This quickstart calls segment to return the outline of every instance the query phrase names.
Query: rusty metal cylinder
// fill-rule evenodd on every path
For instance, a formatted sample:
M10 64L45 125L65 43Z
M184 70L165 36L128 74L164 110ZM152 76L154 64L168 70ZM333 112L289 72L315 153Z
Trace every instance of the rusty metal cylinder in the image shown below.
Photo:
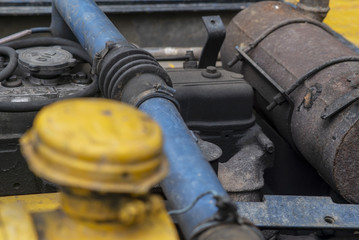
M275 128L317 169L319 173L326 181L330 185L349 202L359 203L359 150L357 146L359 138L359 102L355 100L359 97L359 57L356 53L340 42L327 27L306 17L302 13L283 3L270 1L254 4L241 12L232 20L227 29L227 35L221 53L223 65L227 69L244 74L245 78L255 89L255 108L266 116ZM241 52L246 54L237 54L237 61L235 54Z

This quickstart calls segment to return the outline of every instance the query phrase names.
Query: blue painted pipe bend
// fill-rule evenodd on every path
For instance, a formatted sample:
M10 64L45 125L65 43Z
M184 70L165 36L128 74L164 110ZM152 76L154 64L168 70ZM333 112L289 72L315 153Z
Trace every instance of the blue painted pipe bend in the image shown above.
M65 21L81 44L93 59L96 54L105 48L106 42L112 41L112 42L128 44L127 40L124 37L96 4L93 0L53 0L53 3L57 10Z
M214 191L223 196L227 196L226 192L221 185L215 173L209 164L204 158L196 143L173 103L166 99L158 98L151 98L140 105L139 109L150 115L153 119L159 123L162 129L164 137L164 150L170 162L170 171L168 176L161 182L161 186L172 208L179 209L185 208L189 205L201 194L210 191ZM178 222L186 238L188 240L192 232L198 225L213 216L217 211L214 200L211 196L206 196L200 200L191 210L184 214L178 215Z

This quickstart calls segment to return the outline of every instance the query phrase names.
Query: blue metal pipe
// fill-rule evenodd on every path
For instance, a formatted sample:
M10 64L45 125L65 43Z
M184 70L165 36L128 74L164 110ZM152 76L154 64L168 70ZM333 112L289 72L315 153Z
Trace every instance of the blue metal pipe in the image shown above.
M170 163L170 171L168 176L161 184L164 192L170 204L173 209L180 209L188 207L199 195L211 191L215 192L220 196L229 197L221 185L215 173L208 162L203 156L198 146L173 103L167 99L161 98L151 98L142 103L139 109L147 113L155 119L161 125L164 136L164 149ZM92 58L99 52L105 48L105 44L109 41L122 43L124 45L128 43L115 27L92 0L53 0L54 5L83 47L88 51ZM218 210L212 197L207 195L199 200L195 206L187 212L178 216L178 221L183 232L186 238L189 239L195 228L202 223L213 216Z
M170 170L168 176L161 182L161 186L172 208L181 209L190 205L199 195L210 191L214 191L223 196L227 196L226 190L224 190L211 166L203 156L198 146L173 103L166 99L160 98L151 98L140 105L139 109L147 113L161 126L164 137L164 150L170 162ZM206 196L201 199L191 210L184 214L178 215L178 222L187 240L195 228L201 223L213 216L218 210L212 197Z
M104 49L106 42L110 41L120 43L128 44L127 40L124 37L107 17L100 9L93 0L53 0L53 4L81 44L93 59L95 54Z

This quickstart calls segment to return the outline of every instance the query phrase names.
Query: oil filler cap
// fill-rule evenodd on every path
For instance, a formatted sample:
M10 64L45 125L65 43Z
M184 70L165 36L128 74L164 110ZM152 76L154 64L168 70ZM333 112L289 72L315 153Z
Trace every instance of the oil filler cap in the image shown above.
M19 64L33 74L43 77L49 76L52 77L59 75L68 69L76 64L76 59L74 59L71 53L67 51L62 49L58 46L52 46L50 47L37 47L19 50Z
M118 193L145 193L155 184L165 177L168 170L168 163L162 149L162 136L160 128L150 117L136 109L120 102L103 99L93 99L74 99L57 102L42 109L35 118L33 126L20 140L22 151L31 169L39 176L60 185L65 186L83 188L95 191Z

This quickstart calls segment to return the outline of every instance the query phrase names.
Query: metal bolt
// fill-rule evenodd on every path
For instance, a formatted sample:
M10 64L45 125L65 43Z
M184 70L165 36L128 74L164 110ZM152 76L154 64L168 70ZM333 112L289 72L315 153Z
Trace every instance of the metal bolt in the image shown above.
M217 70L218 69L214 66L210 66L206 67L206 69L202 71L202 76L206 78L217 78L221 77L221 72Z
M79 79L83 79L87 78L87 74L83 72L80 72L76 73L75 77Z
M22 78L19 78L15 75L13 75L11 76L0 84L3 85L1 86L13 88L14 87L18 87L22 85Z
M186 56L185 54L186 59L184 63L183 64L183 68L188 69L196 69L198 66L196 59L195 59L193 51L186 51Z
M218 73L217 72L217 68L213 66L209 66L206 68L206 72L212 74Z
M194 54L192 50L187 50L189 51L186 51L185 57L190 61L192 61L196 60L194 56Z
M77 84L89 84L91 82L90 78L88 78L87 74L83 72L79 72L77 73L73 76L72 81Z
M21 76L20 79L17 75L14 75L10 76L7 80L7 82L17 82L19 79L21 81L22 80Z
M7 80L9 82L15 82L17 80L17 76L15 75L10 76Z

